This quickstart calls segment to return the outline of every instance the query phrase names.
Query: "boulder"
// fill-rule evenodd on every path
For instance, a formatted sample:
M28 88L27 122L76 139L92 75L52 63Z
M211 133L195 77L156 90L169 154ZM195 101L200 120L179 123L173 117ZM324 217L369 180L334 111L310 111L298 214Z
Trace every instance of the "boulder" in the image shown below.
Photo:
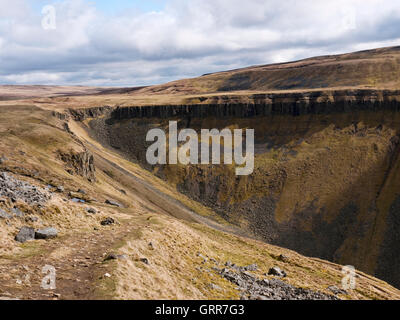
M279 276L277 277L282 277L282 278L287 276L286 272L282 270L278 267L274 267L269 270L268 275Z
M86 211L91 214L95 214L98 212L93 208L87 208Z
M54 228L50 227L50 228L41 229L36 231L35 234L35 239L49 239L56 238L58 234L58 230Z
M115 220L109 217L107 218L102 221L101 220L101 225L104 226L111 225L115 223Z
M108 200L108 199L104 202L107 204L118 207L122 207L122 205L115 201L111 200Z
M19 242L23 243L30 240L34 240L35 238L35 229L30 227L26 227L26 226L20 229L19 233L15 236L15 240Z

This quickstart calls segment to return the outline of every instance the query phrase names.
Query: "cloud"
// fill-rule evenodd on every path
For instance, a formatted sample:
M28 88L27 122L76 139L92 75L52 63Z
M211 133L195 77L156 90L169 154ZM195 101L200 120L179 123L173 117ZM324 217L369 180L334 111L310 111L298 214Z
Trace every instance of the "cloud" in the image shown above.
M43 18L40 10L31 4L37 0L17 0L11 1L0 0L0 83L33 84L72 84L129 86L153 84L233 68L251 65L285 61L323 54L340 53L400 43L400 8L396 0L339 0L335 1L305 0L251 0L244 2L240 0L167 0L165 7L160 11L142 12L128 9L111 15L96 8L94 2L82 0L61 0L54 3L56 10L56 30L43 30L41 22Z

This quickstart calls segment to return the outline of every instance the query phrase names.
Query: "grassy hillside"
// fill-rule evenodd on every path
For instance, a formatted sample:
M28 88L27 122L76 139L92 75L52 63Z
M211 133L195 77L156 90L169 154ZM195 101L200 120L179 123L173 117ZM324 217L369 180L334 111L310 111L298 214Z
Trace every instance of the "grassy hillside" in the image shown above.
M68 128L59 115L30 105L10 105L0 107L0 154L2 158L0 170L17 180L24 181L49 194L52 198L40 206L26 203L20 198L13 202L6 198L0 205L1 209L10 212L11 208L18 207L24 214L23 218L0 219L2 229L0 251L0 297L27 299L96 299L100 298L167 299L221 299L240 298L244 293L220 274L218 270L229 260L240 267L256 263L258 267L252 274L259 279L274 279L265 275L271 267L278 266L287 272L286 284L332 295L329 286L340 286L342 266L319 260L305 257L291 251L227 233L230 229L221 224L219 229L198 220L194 213L188 214L187 207L200 210L203 206L188 199L183 201L185 205L175 200L185 198L172 187L139 167L122 158L116 153L106 149L88 136L79 123L69 121ZM400 299L400 292L382 281L358 272L358 288L338 295L341 299ZM30 226L35 228L55 227L60 231L57 239L35 240L22 244L15 241L14 237L22 226ZM86 151L95 156L95 180L89 181L87 176L65 160L60 154L76 155ZM55 266L57 271L57 289L48 291L41 289L39 285L42 277L41 268L49 264ZM121 259L102 262L109 252L123 255ZM102 226L99 222L110 216L117 222L110 226ZM104 203L108 198L118 202L123 206L119 208ZM70 200L75 196L85 199L86 203L76 203ZM87 211L87 207L95 209L96 215ZM78 194L77 189L83 189L85 193Z
M138 91L137 94L191 94L240 91L258 91L297 90L328 88L363 88L400 89L400 47L391 47L347 54L317 57L294 62L257 66L205 75L197 78L177 81L157 86L149 87Z

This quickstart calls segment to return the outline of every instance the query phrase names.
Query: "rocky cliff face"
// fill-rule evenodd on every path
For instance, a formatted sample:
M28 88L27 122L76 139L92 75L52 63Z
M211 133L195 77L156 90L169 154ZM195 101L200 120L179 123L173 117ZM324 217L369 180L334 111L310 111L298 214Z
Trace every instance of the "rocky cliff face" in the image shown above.
M94 119L90 124L92 131L102 142L118 149L130 159L141 163L147 168L177 187L181 192L210 207L229 221L250 231L267 242L292 249L306 255L319 257L343 264L350 264L400 287L400 281L396 271L400 263L397 246L400 187L399 134L398 129L400 124L399 91L356 90L341 92L320 92L262 95L253 95L251 103L220 102L221 97L215 98L218 103L175 106L121 107L113 110L109 117ZM144 156L148 145L145 141L146 132L153 127L167 128L170 119L178 120L179 128L251 128L255 129L256 148L255 169L251 176L237 177L232 166L217 165L185 166L180 165L153 167L146 164Z
M87 108L73 109L69 109L69 112L75 120L80 121L82 121L88 118L92 118L99 117L106 114L112 110L113 109L109 106L103 106L99 107Z
M380 111L385 110L400 111L400 91L396 90L345 90L343 91L316 91L300 93L284 93L256 94L250 95L245 98L238 96L218 96L202 97L198 98L200 104L192 103L184 105L144 106L119 107L112 111L111 118L119 120L137 118L157 118L180 117L202 118L213 117L219 118L224 117L246 118L279 115L290 115L295 116L315 114L329 114L362 111ZM90 114L95 109L88 109ZM198 99L192 99L194 102Z
M76 174L88 179L91 183L96 181L95 173L94 156L87 150L83 152L76 152L72 151L67 153L65 152L59 152L59 158L64 162L66 167L66 171L72 175Z

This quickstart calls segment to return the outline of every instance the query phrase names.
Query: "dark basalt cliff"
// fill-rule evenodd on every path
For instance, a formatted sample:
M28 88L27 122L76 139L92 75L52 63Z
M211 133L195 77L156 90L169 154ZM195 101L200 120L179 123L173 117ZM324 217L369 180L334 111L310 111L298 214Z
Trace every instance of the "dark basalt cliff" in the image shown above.
M343 264L349 264L400 287L400 279L396 271L400 263L398 246L398 231L394 225L399 220L400 176L400 140L399 136L400 120L400 91L359 90L295 92L293 93L257 94L246 96L217 96L201 98L202 102L184 105L152 106L140 106L76 110L74 116L78 120L92 118L89 123L92 134L104 144L115 148L129 159L138 162L175 186L179 191L211 208L227 220L250 231L258 237L270 243L295 250L303 254L322 258ZM188 166L173 165L154 168L146 163L145 156L147 145L145 137L149 129L156 127L166 128L170 119L178 120L179 128L189 127L198 131L202 128L219 128L233 127L255 129L255 170L251 176L236 177L232 166L216 165Z
M75 121L82 121L88 118L94 118L99 117L106 114L110 112L113 108L109 106L103 106L99 107L86 108L74 109L69 109L69 112Z
M153 106L145 106L117 107L112 113L112 117L116 119L147 118L164 118L186 116L194 118L219 117L233 117L246 118L259 116L282 115L289 115L326 114L367 110L371 111L386 110L400 111L400 91L393 91L387 90L383 91L373 90L346 90L344 91L321 91L302 93L287 93L255 94L248 97L247 102L242 102L243 99L230 96L219 96L198 98L204 102L199 104Z

